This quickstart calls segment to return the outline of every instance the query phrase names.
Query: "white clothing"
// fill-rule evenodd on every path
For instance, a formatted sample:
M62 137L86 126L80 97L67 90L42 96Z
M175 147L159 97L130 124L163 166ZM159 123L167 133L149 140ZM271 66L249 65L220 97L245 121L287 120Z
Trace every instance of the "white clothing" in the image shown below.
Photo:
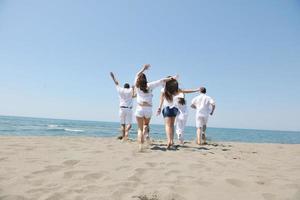
M151 118L152 114L152 107L148 106L143 106L137 105L136 109L135 116L143 118L141 117L150 118Z
M119 112L120 122L122 124L131 124L132 122L132 109L130 108L120 108Z
M201 116L197 116L199 117L196 117L196 128L201 128L205 125L207 125L208 119L208 117Z
M146 93L144 92L138 88L136 88L137 99L137 103L140 104L146 103L150 105L152 105L152 100L153 96L152 92L156 87L163 86L164 82L163 78L162 80L155 81L148 83L147 82L148 92ZM138 77L136 76L135 81L135 85Z
M211 106L215 104L215 101L210 97L205 94L200 94L200 95L194 98L191 103L196 106L196 118L200 117L198 116L204 117L208 117L211 111Z
M167 97L164 97L163 106L163 108L168 107L171 109L174 107L178 108L177 107L178 99L179 95L175 95L174 97L173 95L173 100L174 101L170 102L165 98ZM161 91L161 93L164 93L165 88L162 88Z
M119 102L120 100L119 106L122 107L128 107L128 108L132 107L133 92L133 88L123 88L118 85L116 87L119 97Z
M176 120L176 131L178 138L178 139L183 141L184 139L184 132L187 121L187 115L186 118L183 118L181 119L177 117Z

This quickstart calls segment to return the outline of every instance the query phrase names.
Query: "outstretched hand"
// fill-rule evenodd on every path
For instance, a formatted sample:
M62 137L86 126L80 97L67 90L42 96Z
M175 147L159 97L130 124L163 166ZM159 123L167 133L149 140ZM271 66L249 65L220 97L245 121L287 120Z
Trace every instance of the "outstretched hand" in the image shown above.
M158 108L156 115L159 116L161 113L161 108Z
M145 69L143 70L147 70L152 66L150 64L144 64L143 68Z
M114 79L114 75L113 72L110 72L110 76Z

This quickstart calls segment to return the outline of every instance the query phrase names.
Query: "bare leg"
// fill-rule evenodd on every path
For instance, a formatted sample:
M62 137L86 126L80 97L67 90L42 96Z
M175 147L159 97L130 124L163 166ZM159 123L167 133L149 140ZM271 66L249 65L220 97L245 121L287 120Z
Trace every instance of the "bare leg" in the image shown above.
M120 131L121 129L121 134L122 135L118 136L118 139L122 140L125 136L125 124L121 124Z
M138 127L138 136L137 134L138 138L137 139L140 144L143 144L144 143L143 130L143 120L144 122L143 118L137 117L136 116Z
M125 135L123 139L126 140L128 140L129 132L129 131L131 128L132 127L131 124L128 124L126 127L125 131Z
M197 144L200 145L201 145L201 132L202 132L201 128L197 128Z
M206 134L205 134L207 126L205 125L203 125L203 131L202 136L203 144L206 144Z
M167 148L168 148L174 144L174 127L175 117L166 117L165 120L165 128L167 139Z
M150 142L150 135L149 131L150 131L149 125L151 118L144 118L143 129L143 134L145 139L149 142Z

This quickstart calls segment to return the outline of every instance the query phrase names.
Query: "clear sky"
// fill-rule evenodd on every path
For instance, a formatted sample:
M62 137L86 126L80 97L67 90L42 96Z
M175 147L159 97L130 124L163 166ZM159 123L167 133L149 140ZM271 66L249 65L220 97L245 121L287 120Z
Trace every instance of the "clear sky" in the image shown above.
M149 80L155 80L168 75L179 74L182 88L194 88L203 85L207 87L208 92L217 102L216 114L209 120L209 126L220 127L290 130L300 130L300 0L205 0L184 1L178 0L127 0L88 1L70 0L34 1L0 0L0 115L13 115L58 118L109 121L118 121L118 98L112 81L108 76L110 71L114 71L122 84L126 81L132 83L135 75L143 63L149 63L153 66L147 75ZM157 90L154 97L154 109L158 106L159 99ZM190 111L189 124L194 125L194 112ZM162 117L153 117L153 123L163 123ZM188 103L197 94L191 94L187 97Z

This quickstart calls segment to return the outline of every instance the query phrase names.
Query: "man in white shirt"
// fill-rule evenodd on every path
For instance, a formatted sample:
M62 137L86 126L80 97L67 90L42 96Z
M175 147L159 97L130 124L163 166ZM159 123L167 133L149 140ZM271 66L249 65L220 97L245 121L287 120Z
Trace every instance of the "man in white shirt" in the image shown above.
M111 72L110 74L116 86L117 91L119 96L119 102L120 100L119 106L120 106L119 110L119 114L121 126L121 129L122 135L117 138L120 139L127 140L128 138L130 128L131 130L132 116L132 100L134 96L134 89L129 87L131 86L127 83L125 83L123 88L119 86L119 82L116 79L113 73Z
M194 109L196 109L196 118L197 138L197 144L201 145L202 144L206 144L206 137L205 132L207 127L207 123L209 115L213 115L215 108L215 101L210 97L206 95L206 88L202 87L200 89L200 95L196 97L192 100L192 105L190 106Z

